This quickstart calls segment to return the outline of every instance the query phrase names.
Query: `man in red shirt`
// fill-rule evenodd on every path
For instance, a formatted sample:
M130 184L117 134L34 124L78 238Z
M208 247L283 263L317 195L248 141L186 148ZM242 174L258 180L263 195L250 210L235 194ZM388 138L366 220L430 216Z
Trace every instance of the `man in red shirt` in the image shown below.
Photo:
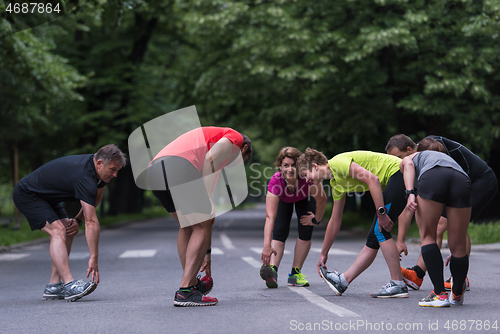
M174 306L209 306L217 304L217 299L203 295L209 294L212 287L210 264L211 231L215 216L213 203L214 189L220 171L229 164L235 162L241 153L243 160L251 159L252 151L252 144L248 137L230 128L210 127L200 127L185 133L163 148L155 157L148 166L148 182L155 195L172 217L179 222L180 228L177 243L178 252L183 270L183 276L180 288L176 293L174 299ZM208 275L199 281L196 277L200 269Z

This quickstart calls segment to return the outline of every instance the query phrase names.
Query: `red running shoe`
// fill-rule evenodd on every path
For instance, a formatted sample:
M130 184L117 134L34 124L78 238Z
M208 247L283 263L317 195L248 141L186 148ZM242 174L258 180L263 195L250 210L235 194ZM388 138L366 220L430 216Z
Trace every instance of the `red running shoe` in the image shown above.
M213 280L211 276L204 276L201 280L199 275L197 278L198 279L197 288L203 295L206 295L212 290L213 286Z

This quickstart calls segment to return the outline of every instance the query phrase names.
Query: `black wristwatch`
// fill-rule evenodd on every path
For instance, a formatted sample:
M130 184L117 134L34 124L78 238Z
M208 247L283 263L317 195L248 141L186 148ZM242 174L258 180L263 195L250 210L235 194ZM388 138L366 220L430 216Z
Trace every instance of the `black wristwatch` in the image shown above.
M406 190L405 193L405 198L408 198L410 194L416 195L415 191L413 189L411 190Z
M317 218L313 217L315 218L311 218L313 219L311 220L313 224L318 225L321 223L315 219Z
M83 221L75 217L74 220L76 220L78 223L79 227L81 227L83 222Z
M380 207L377 209L377 213L380 215L385 215L386 213L386 208L384 207Z

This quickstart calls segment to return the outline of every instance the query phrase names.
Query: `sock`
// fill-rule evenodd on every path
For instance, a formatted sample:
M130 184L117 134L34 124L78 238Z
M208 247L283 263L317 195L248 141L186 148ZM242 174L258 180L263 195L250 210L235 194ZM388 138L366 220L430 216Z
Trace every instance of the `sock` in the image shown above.
M401 281L393 280L391 279L392 282L401 287L405 287L406 285L407 284L403 281Z
M347 287L349 284L345 278L344 274L342 273L340 276L340 282L343 287Z
M416 265L412 268L416 273L418 278L423 279L425 275L425 272L417 265Z
M453 279L453 293L456 297L463 293L463 285L466 279L467 274L469 265L469 260L467 255L461 258L456 258L452 256L450 262L450 269Z
M421 253L428 271L429 275L434 287L434 294L438 295L445 291L444 285L443 268L444 264L440 250L436 243L432 243L421 247Z
M183 292L189 292L195 288L195 286L191 286L189 287L180 287L179 290Z
M298 268L292 268L291 273L291 275L298 274L300 273L300 269Z
M275 270L277 273L278 271L278 267L274 266L276 265L271 265L271 268Z

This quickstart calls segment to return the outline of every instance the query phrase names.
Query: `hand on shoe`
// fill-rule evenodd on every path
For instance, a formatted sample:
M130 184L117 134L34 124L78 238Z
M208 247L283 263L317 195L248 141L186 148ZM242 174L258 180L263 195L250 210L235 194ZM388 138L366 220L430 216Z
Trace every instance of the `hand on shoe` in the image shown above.
M326 269L327 269L326 264L326 263L328 259L328 255L320 255L320 258L317 264L317 270L319 275L321 276L320 269L322 267Z
M92 274L91 276L92 282L98 284L100 280L98 267L98 263L96 259L93 259L92 256L89 260L89 267L87 271L87 276L85 277L89 278L90 274Z
M200 272L205 272L205 273L207 276L211 276L211 254L209 253L207 254L206 254L202 265L200 269Z

